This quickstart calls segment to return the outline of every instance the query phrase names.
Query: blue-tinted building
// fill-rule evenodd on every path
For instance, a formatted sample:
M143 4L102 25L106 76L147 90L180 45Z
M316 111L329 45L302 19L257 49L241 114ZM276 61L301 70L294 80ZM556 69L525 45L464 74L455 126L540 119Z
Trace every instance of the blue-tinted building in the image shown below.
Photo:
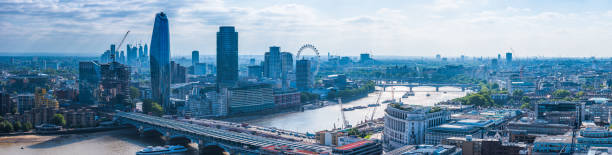
M217 83L218 87L231 87L235 86L238 79L238 34L233 26L221 26L219 32L217 32Z
M310 90L313 86L313 78L314 80L313 74L311 70L311 64L310 60L303 59L301 60L297 60L296 63L296 85L299 91L306 91Z
M196 65L194 64L199 63L199 51L195 50L193 51L192 52L192 65Z
M170 47L168 19L165 13L161 12L156 15L151 41L150 58L151 85L152 89L152 98L166 109L170 103L170 84L171 80L170 59ZM145 52L146 50L146 44L145 46Z
M86 61L84 62L79 62L79 94L78 99L79 97L79 102L83 104L92 104L96 103L97 99L97 94L100 81L101 77L100 69L100 65L95 62L91 61Z

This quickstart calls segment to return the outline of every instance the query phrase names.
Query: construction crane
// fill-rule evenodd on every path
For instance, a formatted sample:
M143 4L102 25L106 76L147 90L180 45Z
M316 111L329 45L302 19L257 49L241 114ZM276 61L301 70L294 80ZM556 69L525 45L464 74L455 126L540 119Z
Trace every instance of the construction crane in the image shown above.
M372 112L370 121L373 121L373 118L377 109L378 106L380 106L380 99L382 95L382 92L384 91L379 91L378 96L376 101L376 105L379 105L374 107Z
M345 116L344 111L344 107L343 109L341 98L338 98L338 103L340 104L340 108L342 117L343 129L344 129L350 126L350 125L346 119Z
M120 43L119 44L119 45L115 51L119 52L122 46L122 45L124 42L130 31L128 30L123 37ZM115 57L116 57L114 53L111 53L111 57L112 57L114 63L116 61Z

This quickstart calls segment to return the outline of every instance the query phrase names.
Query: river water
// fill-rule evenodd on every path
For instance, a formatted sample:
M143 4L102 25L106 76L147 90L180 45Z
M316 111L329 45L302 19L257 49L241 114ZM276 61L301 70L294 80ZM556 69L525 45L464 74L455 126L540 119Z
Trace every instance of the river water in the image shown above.
M326 129L331 130L335 127L341 127L342 117L340 105L337 104L313 110L308 110L300 112L276 114L259 119L247 121L248 123L259 126L270 127L275 127L281 129L296 131L304 133L307 132L312 133ZM407 104L422 105L431 106L439 102L465 96L467 91L462 93L461 88L451 87L443 87L439 88L439 92L435 92L435 87L414 87L415 96L411 96L407 98L403 98L402 103ZM384 104L376 108L370 107L363 109L358 109L351 111L345 111L345 118L351 125L355 125L367 119L371 119L374 111L374 119L384 117L384 110L388 104ZM367 97L347 102L342 105L345 108L355 106L365 106L376 103L378 92L369 93ZM392 98L393 95L396 99L401 98L404 93L410 89L408 87L396 86L394 92L390 86L386 88L381 97L381 102ZM382 89L377 87L378 90Z
M0 155L80 155L84 154L89 155L133 155L139 150L147 146L151 146L162 145L163 143L158 137L141 137L132 129L120 130L86 134L76 134L57 136L30 136L0 137ZM340 127L341 123L341 116L340 105L332 105L327 107L301 112L294 112L270 115L246 122L256 125L296 131L301 132L314 132L327 129L331 129L335 126ZM435 88L431 87L418 87L413 89L416 95L402 100L404 104L433 105L438 102L464 96L467 92L461 92L461 88L447 87L442 87L439 92L435 92ZM345 112L346 119L353 125L370 118L374 110L373 106L368 108ZM344 107L358 106L360 105L364 106L375 103L377 98L377 92L371 93L367 97L344 103ZM375 109L374 118L380 118L384 116L384 110L388 104L385 104ZM400 98L408 88L406 87L395 87L394 98ZM391 98L392 94L390 86L381 96L381 102ZM183 154L198 154L195 148L191 147L189 152ZM430 96L426 96L429 92Z

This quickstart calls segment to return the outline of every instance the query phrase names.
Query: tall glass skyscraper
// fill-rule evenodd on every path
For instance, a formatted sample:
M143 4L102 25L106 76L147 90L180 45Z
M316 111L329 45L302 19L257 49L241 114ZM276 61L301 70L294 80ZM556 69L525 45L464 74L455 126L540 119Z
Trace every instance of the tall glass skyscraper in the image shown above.
M192 66L195 66L198 62L199 64L199 51L195 50L192 52Z
M170 50L169 29L168 20L166 15L163 12L156 14L156 16L151 40L150 49L150 67L151 77L152 95L153 99L161 105L166 109L169 107L170 101L170 84L171 80L170 63Z
M221 26L219 32L217 32L217 83L218 87L233 87L236 83L238 79L238 34L233 26Z

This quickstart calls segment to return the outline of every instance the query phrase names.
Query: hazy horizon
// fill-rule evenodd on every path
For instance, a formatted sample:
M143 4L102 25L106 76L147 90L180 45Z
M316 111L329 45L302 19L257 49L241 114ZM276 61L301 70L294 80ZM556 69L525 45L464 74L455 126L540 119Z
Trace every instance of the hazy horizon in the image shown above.
M463 1L440 0L434 1L365 1L357 3L345 0L337 1L253 1L192 0L184 1L149 1L143 0L87 2L77 1L27 1L11 0L0 3L0 55L34 55L39 54L60 55L99 56L112 44L118 44L125 31L131 31L125 43L149 43L155 13L162 11L167 13L170 25L171 55L175 57L190 56L191 50L199 50L202 55L215 55L215 33L220 25L234 25L239 34L239 55L262 55L271 46L280 46L282 51L295 53L301 45L309 43L317 46L323 56L327 54L353 56L366 52L375 56L398 56L433 57L437 54L448 58L464 55L468 57L495 57L501 53L514 51L514 57L612 57L612 39L612 2L601 0L573 1L529 1L525 0L511 1L489 1L485 0Z

